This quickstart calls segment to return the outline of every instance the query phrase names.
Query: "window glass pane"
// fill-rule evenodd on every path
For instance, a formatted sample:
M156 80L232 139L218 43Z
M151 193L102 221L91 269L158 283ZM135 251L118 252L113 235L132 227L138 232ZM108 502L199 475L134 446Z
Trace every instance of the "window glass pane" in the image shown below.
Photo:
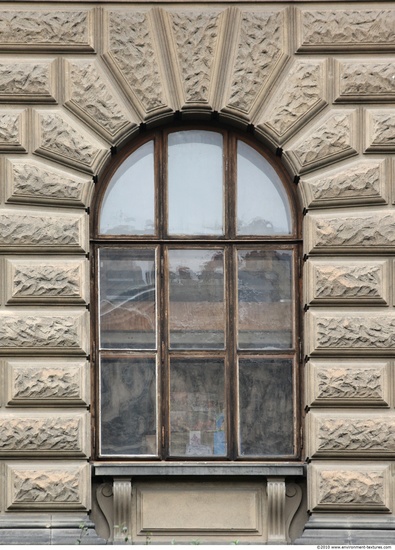
M169 316L170 344L171 348L196 349L224 348L225 313L224 300L224 250L205 250L199 249L179 250L169 250L169 277L170 297Z
M168 157L168 232L172 235L223 235L223 170L222 135L214 132L194 130L174 133L169 134Z
M226 430L224 365L222 360L186 359L171 360L170 384L170 453L174 456L207 456L216 455L223 456L227 453Z
M100 217L100 233L116 235L155 235L155 226L154 221L155 215L154 166L154 142L150 141L142 146L129 156L114 174L108 187L103 200Z
M288 359L257 359L240 359L239 364L239 452L241 456L284 455L293 455L293 409L292 376L292 361Z
M238 250L238 346L242 349L289 349L293 346L292 331L293 304L292 287L292 250Z
M156 349L156 292L155 269L155 250L117 249L102 248L99 255L100 271L100 343L102 348L123 349Z
M156 373L155 360L151 358L101 358L101 383L100 388L101 410L101 452L105 455L157 455L156 416Z
M268 235L291 234L291 216L287 197L280 178L268 161L254 149L242 141L238 141L237 156L237 235Z

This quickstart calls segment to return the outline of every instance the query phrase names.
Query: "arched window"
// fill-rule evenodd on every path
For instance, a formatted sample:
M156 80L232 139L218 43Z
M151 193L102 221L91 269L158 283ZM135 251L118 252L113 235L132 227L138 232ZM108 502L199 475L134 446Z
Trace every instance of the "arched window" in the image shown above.
M299 242L293 192L281 167L245 135L223 129L196 127L170 128L143 134L132 148L118 154L106 174L97 201L94 246L97 276L97 314L96 349L98 440L98 458L135 459L273 460L298 458L297 401L298 286L296 280Z

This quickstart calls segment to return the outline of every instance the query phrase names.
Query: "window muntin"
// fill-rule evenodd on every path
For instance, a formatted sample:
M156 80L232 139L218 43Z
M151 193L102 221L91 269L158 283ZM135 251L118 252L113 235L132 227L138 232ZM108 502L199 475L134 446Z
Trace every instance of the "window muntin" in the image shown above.
M156 174L154 196L159 197L156 218L157 235L142 236L141 226L134 235L98 233L96 246L100 295L99 311L106 326L98 331L101 335L97 357L100 368L99 456L103 458L148 459L225 459L268 460L282 458L292 459L297 456L296 404L296 314L297 288L295 279L298 245L292 205L280 177L267 160L250 145L226 131L218 132L221 154L221 172L217 172L216 186L222 190L213 212L221 212L222 234L215 234L218 223L207 236L196 224L197 215L188 230L183 220L174 236L168 229L172 200L167 143L185 143L186 131L173 133L164 132L145 142L155 144L152 164L158 166L159 158L164 169L151 170ZM273 190L265 194L267 202L275 195L282 209L279 216L273 215L271 223L259 224L263 234L237 234L239 201L246 172L238 169L240 154L245 144L249 158L259 155L265 162L254 161L265 168L261 183L270 189L266 180L274 177ZM133 376L148 387L133 407L126 397L128 387L133 384ZM211 143L213 131L198 130L187 142ZM188 186L190 180L187 170L177 170L178 185ZM201 185L208 203L212 186ZM188 210L186 193L177 208ZM101 205L101 216L111 203L104 200ZM116 433L120 428L123 432L118 441ZM148 366L144 379L144 360ZM153 386L158 391L152 398ZM140 417L140 409L146 412Z

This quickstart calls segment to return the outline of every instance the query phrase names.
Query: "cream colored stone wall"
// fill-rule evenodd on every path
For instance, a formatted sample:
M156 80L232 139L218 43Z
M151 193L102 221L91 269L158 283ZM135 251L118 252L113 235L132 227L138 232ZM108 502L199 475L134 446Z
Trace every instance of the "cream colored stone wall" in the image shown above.
M138 132L139 124L155 125L171 120L177 110L185 117L209 117L214 110L222 120L250 129L282 159L299 189L304 218L304 303L307 309L304 336L306 364L302 366L303 397L307 412L304 428L305 450L309 459L308 509L321 512L332 510L394 513L393 459L395 452L394 388L395 311L394 280L395 218L394 195L395 108L395 10L392 3L241 3L230 6L218 4L109 4L2 2L0 14L0 306L0 403L0 515L13 510L77 511L91 508L89 460L91 454L89 358L89 209L94 189L114 146L119 146Z

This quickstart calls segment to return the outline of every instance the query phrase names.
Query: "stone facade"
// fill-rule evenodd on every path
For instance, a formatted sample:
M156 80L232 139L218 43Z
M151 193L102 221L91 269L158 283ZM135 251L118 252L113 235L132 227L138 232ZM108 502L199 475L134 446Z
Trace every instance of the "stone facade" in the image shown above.
M208 496L212 518L221 507L222 526L214 522L209 535L217 542L237 517L241 542L361 542L359 513L374 525L370 541L393 542L395 521L393 463L395 452L394 387L395 318L394 308L395 176L395 8L388 0L376 6L338 1L316 4L286 1L224 4L166 3L88 3L0 2L0 281L0 480L0 529L5 543L15 537L25 514L36 512L31 542L39 541L49 516L51 529L66 534L69 516L75 543L81 518L93 530L85 516L90 511L104 537L117 540L116 521L133 517L142 528L135 540L143 541L147 530L165 542L167 531L155 521L176 520L170 509L151 516L160 495L178 500L163 486L139 484L133 494L128 480L98 487L88 461L94 458L89 364L91 314L89 289L92 261L89 251L90 206L106 165L117 149L144 129L177 119L218 121L247 130L279 157L298 188L304 236L303 295L304 317L301 404L304 443L302 461L308 459L307 492L291 479L270 477L251 491L248 483L239 486L246 517L237 514L237 507L225 514L226 494L191 486L203 500ZM330 522L332 513L354 515L345 529ZM304 530L293 521L298 509L313 513ZM198 517L189 532L206 532ZM237 503L237 487L228 492Z

